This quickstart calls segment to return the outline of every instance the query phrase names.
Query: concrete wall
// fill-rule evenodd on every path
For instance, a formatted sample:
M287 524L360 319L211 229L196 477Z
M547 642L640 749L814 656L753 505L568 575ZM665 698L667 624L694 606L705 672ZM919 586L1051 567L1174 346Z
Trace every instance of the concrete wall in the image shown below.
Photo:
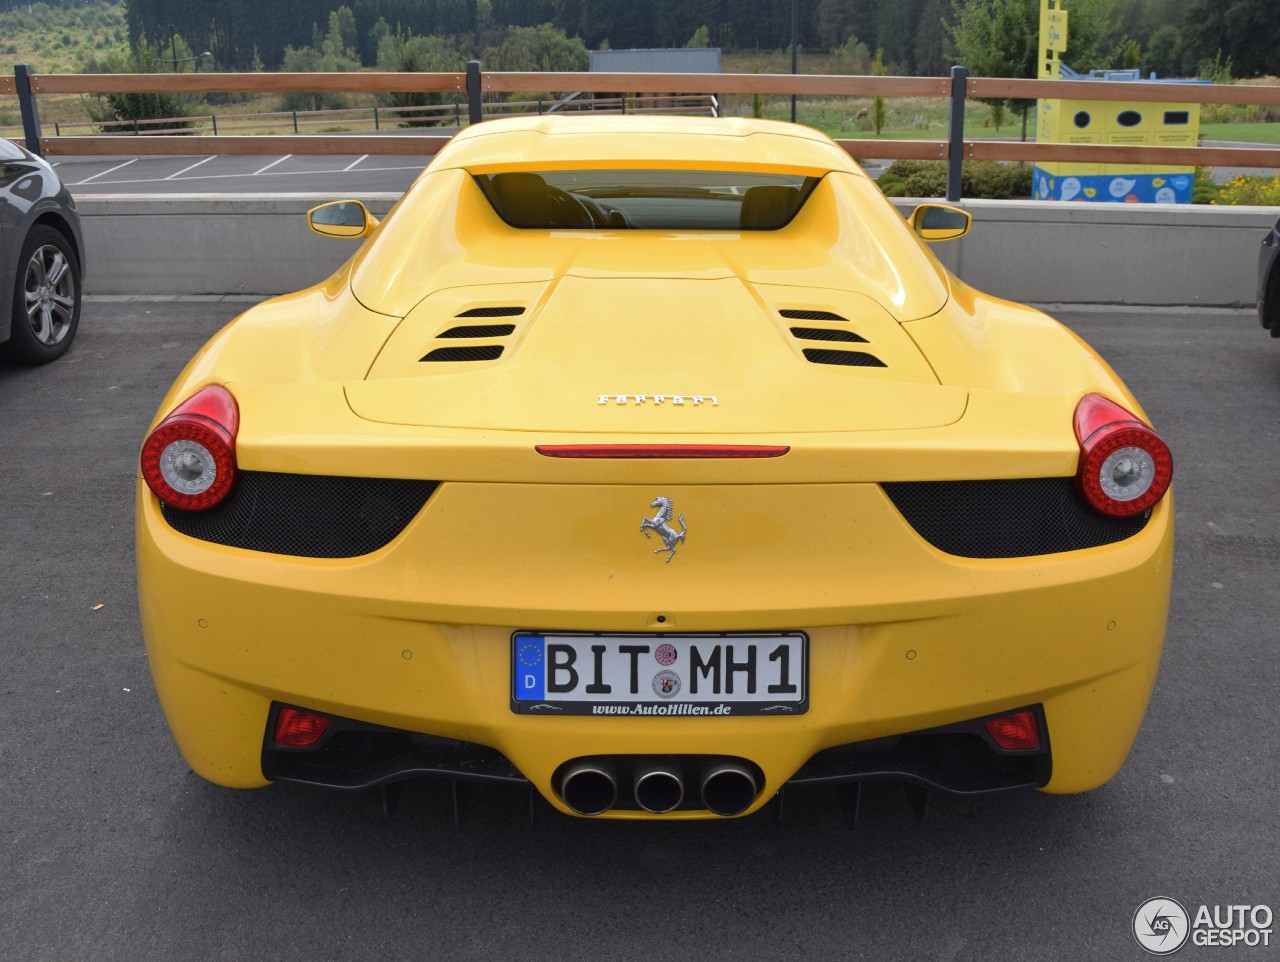
M975 287L995 295L1038 303L1097 303L1231 306L1254 303L1259 243L1278 215L1274 208L1078 204L972 200L961 204L975 217L973 231L963 240L935 245L934 250L947 266ZM308 231L304 215L309 208L332 198L307 195L245 195L214 198L206 195L90 196L79 197L88 254L87 292L102 294L276 294L298 289L325 278L356 249L353 243L322 238ZM380 217L396 202L397 194L357 195ZM905 212L917 202L896 201Z

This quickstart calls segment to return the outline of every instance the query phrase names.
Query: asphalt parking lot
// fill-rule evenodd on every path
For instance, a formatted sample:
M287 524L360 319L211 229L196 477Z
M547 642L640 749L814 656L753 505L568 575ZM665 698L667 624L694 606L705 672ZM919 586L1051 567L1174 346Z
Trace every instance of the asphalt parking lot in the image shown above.
M1113 960L1147 958L1131 934L1131 918L1142 901L1161 894L1189 906L1280 904L1280 727L1276 723L1280 652L1280 488L1280 348L1245 311L1060 309L1057 315L1093 343L1131 385L1175 451L1178 542L1173 604L1165 661L1145 726L1125 770L1107 786L1084 796L1008 795L971 804L945 799L917 824L894 785L872 788L857 832L844 828L833 795L791 793L780 827L770 814L714 823L631 824L569 819L542 806L530 826L523 794L502 790L477 791L462 831L455 829L445 786L410 786L395 820L385 820L377 793L335 794L286 785L243 793L210 786L186 770L165 729L142 650L133 577L132 500L138 445L165 387L203 340L247 305L236 300L95 298L87 301L78 340L66 358L40 370L0 367L0 639L2 646L0 957L6 960L501 959L624 960L636 959ZM1177 958L1265 959L1280 956L1274 934L1269 948L1184 946Z
M54 158L59 175L78 197L98 195L186 193L323 192L339 193L404 191L432 158L426 156L372 155L197 155L181 156L74 158Z
M78 196L182 193L317 192L338 194L365 192L403 192L432 158L428 156L368 155L196 155L174 156L54 157L53 161L62 179ZM1271 170L1220 167L1213 170L1215 182L1224 183L1238 175L1273 175ZM868 161L867 172L878 179L891 161ZM1256 145L1214 141L1211 146L1247 147ZM450 134L456 131L451 128L439 128L431 133Z

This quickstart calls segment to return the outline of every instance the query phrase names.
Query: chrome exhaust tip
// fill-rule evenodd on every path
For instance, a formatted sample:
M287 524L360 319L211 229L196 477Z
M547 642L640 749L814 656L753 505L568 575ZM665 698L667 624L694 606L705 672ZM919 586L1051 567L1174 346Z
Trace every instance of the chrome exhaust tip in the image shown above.
M580 762L567 768L561 778L560 794L567 806L577 814L585 816L600 815L610 810L617 802L617 783L612 767L593 762Z
M749 808L758 794L759 787L753 774L742 766L726 763L713 766L703 777L701 789L702 800L706 809L717 815L729 817L740 814Z
M654 814L664 814L672 811L680 805L684 798L684 786L681 777L670 768L663 765L651 765L637 770L634 786L634 795L636 803L641 809Z

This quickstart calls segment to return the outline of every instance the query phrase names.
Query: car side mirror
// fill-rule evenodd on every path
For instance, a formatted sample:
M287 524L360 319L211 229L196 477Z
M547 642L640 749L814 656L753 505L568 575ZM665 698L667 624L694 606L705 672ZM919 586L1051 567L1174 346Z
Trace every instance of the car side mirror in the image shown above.
M951 206L926 204L916 208L909 217L908 222L914 231L925 241L931 243L954 239L964 236L969 231L971 224L971 216L965 211Z
M361 202L356 200L344 200L323 204L308 211L307 218L309 229L323 236L349 239L368 237L379 223Z

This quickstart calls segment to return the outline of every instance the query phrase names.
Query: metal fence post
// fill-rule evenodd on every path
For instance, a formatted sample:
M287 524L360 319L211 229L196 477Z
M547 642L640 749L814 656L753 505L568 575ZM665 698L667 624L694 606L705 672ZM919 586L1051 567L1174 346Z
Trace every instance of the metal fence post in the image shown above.
M949 120L949 143L947 167L947 200L953 204L961 199L962 187L962 167L964 147L964 127L968 72L967 67L956 65L951 68L951 77L952 87Z
M471 60L466 63L466 86L469 108L469 123L477 124L483 121L481 63L477 60Z
M218 131L216 114L211 114L213 136L218 136Z
M31 69L29 64L15 64L14 71L16 88L20 104L20 111L24 130L25 144L28 150L38 155L40 154L41 127L36 99L30 83Z
M374 111L374 117L375 131L379 131L380 127L379 108L377 104L375 104L373 109Z

